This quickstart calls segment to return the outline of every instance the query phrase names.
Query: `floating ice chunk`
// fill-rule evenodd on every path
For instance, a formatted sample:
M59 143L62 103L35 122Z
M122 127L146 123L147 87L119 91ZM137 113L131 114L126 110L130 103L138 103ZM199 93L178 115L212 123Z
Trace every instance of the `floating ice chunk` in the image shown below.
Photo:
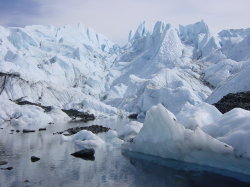
M109 130L109 131L105 133L101 133L97 135L101 138L102 138L102 139L105 143L107 147L112 149L113 148L120 148L121 146L124 142L124 141L119 138L118 137L118 133L114 130Z
M86 130L82 130L74 135L73 136L72 138L68 136L62 136L63 140L68 141L73 139L75 141L76 145L88 148L120 148L124 141L118 138L118 136L117 132L113 130L109 130L108 132L103 133L95 134L90 131Z
M143 124L139 122L135 121L131 121L131 122L125 125L119 130L119 134L118 134L120 138L126 141L131 139L135 137L140 131L141 127L142 129Z
M204 132L199 128L194 131L185 128L174 120L166 109L162 105L158 105L151 108L147 113L144 125L141 130L139 134L135 137L132 143L128 143L124 144L123 148L128 150L157 156L166 158L179 160L218 168L250 174L250 162L245 159L239 159L234 156L234 150L231 146L224 143L210 136Z
M77 133L73 136L73 140L75 141L77 145L88 147L99 147L104 145L105 143L102 139L90 131L84 130L81 131Z

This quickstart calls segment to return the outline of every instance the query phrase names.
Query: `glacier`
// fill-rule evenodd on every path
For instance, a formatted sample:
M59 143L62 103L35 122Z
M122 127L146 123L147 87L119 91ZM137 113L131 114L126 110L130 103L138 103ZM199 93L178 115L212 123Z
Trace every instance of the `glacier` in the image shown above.
M236 46L248 36L249 30L233 30L227 31L237 34L228 36L226 31L222 31L218 34L213 34L204 21L185 26L179 26L179 28L175 28L169 24L166 25L158 21L152 31L148 30L144 22L140 25L134 35L131 34L128 42L115 62L113 68L121 74L111 85L110 91L105 102L110 105L140 114L145 115L146 111L156 104L162 104L175 114L179 113L185 105L196 105L205 101L211 104L216 102L229 93L249 90L248 86L248 81L241 78L241 83L234 87L234 82L227 83L241 74L244 70L248 73L249 58L239 58L230 56L228 50L229 43L239 50ZM222 88L220 92L220 87L226 86L228 83L232 88ZM123 91L116 95L118 88ZM249 54L245 50L244 55Z
M90 145L99 146L109 142L120 146L123 142L126 149L189 162L232 170L249 174L248 170L250 154L248 145L250 133L250 126L247 122L250 116L249 112L243 109L234 109L222 115L213 105L229 93L234 93L250 91L249 77L250 67L250 29L233 29L225 30L214 34L203 20L198 23L177 27L158 21L152 29L147 27L144 21L135 32L130 32L127 43L123 46L116 44L97 32L80 24L59 27L35 25L23 27L0 27L0 126L4 127L9 125L16 129L25 128L35 129L46 126L50 123L63 123L73 120L61 110L74 110L94 115L97 119L110 118L125 118L130 114L136 114L141 122L131 122L110 132L106 135L97 136L84 131L75 136L74 141L81 146L88 143L80 141L81 138L88 139ZM17 101L21 101L34 104L19 105ZM48 112L40 106L47 106L52 109ZM230 161L235 164L229 166Z
M1 28L0 36L1 40L0 60L1 64L0 68L1 96L1 103L7 103L8 106L13 106L14 113L17 105L8 104L10 99L13 101L20 99L31 102L65 109L70 108L91 112L103 116L116 115L122 111L100 102L104 92L109 86L108 82L109 74L109 70L119 48L117 45L111 42L105 37L88 28L86 28L79 24L74 26L66 26L59 28L51 26L28 26L24 28ZM6 115L12 115L12 112L5 111L3 107L1 116Z

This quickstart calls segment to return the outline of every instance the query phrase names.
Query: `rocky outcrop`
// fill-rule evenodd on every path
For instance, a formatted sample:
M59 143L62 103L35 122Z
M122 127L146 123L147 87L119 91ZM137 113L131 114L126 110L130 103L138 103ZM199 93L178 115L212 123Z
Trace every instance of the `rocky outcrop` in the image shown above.
M94 161L95 160L94 153L95 155L95 150L92 148L88 149L84 149L77 152L71 154L72 156L84 159L85 160L90 160Z
M19 105L31 105L40 107L40 108L44 109L45 112L50 112L52 110L52 106L44 106L39 103L33 103L29 101L24 101L26 100L23 101L21 97L20 99L18 99L14 101L10 99L12 101Z
M40 160L41 159L35 156L32 156L31 158L31 162L36 162Z
M35 130L25 129L23 129L23 133L30 133L35 132Z
M68 136L73 135L81 131L82 130L86 130L90 131L95 134L96 134L109 131L111 129L109 128L97 125L92 125L90 126L84 127L80 127L70 128L64 131L58 132L57 133L57 134L61 134L65 133L67 134L64 134Z
M250 91L248 92L243 92L235 93L231 93L225 96L219 101L218 102L213 104L220 112L225 113L233 109L234 108L242 108L246 110L250 110Z
M139 114L131 114L127 116L129 117L127 118L132 119L137 119L138 115Z
M91 120L95 120L95 116L92 114L90 114L86 112L81 112L73 109L65 110L67 109L63 109L61 110L74 120L77 120L75 119L80 118L80 120L86 122Z

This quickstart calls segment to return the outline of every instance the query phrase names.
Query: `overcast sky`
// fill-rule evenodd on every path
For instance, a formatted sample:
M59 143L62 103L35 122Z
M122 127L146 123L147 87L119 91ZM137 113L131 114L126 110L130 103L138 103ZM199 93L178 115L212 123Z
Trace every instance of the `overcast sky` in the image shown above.
M225 28L250 28L250 13L249 9L250 5L250 0L0 0L0 25L9 26L22 26L32 24L51 24L59 26L66 24L72 24L81 23L86 26L90 26L97 31L109 37L110 39L119 43L123 43L127 40L127 36L130 29L135 29L142 21L146 21L148 26L152 27L155 22L159 20L176 25L181 24L187 24L196 22L202 19L208 24L211 29L215 32Z

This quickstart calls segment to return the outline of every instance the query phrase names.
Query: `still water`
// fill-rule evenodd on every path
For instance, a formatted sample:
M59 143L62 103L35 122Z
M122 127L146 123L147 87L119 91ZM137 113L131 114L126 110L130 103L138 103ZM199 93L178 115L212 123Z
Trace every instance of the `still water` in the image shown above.
M0 168L13 167L13 170L0 170L0 187L10 186L25 187L42 186L51 187L58 186L62 187L66 186L75 187L116 186L114 187L133 186L152 186L156 187L165 186L183 187L188 186L246 186L250 187L250 177L211 169L209 169L199 166L191 165L171 160L162 159L148 156L136 153L124 152L119 148L106 148L96 149L95 157L95 161L89 161L71 156L70 154L80 149L71 141L64 141L60 135L53 135L53 133L77 126L85 126L95 124L106 126L116 130L127 121L106 121L102 120L88 123L53 124L48 127L46 131L25 134L21 133L16 133L10 134L12 127L7 127L0 130L0 161L8 161L7 165L0 166ZM36 156L42 159L37 162L30 162L30 156Z

